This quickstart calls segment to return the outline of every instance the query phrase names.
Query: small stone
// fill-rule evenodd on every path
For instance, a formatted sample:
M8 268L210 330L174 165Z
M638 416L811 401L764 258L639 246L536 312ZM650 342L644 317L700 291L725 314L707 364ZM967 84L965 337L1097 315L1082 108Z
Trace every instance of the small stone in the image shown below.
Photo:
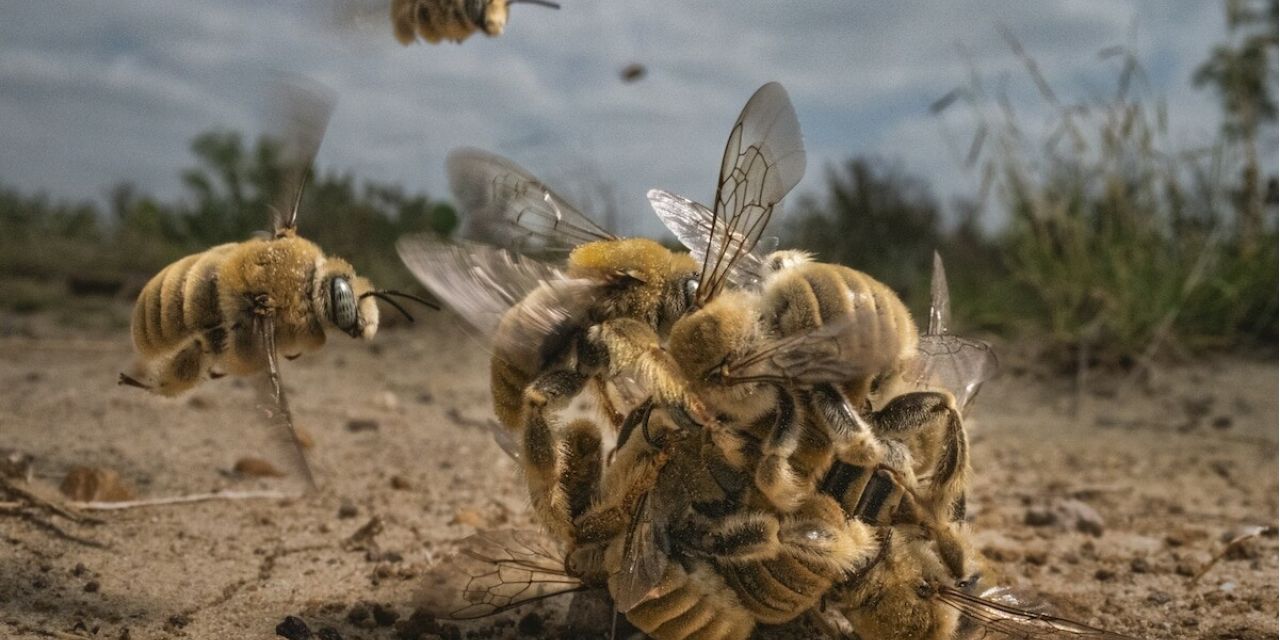
M364 603L356 603L349 611L347 617L347 621L358 628L371 629L375 627L376 623L373 618L372 612L368 606Z
M390 485L393 489L400 490L408 490L412 488L412 484L402 476L398 475L393 475L390 479Z
M194 409L201 410L210 408L212 404L208 399L203 396L193 396L187 401L188 406Z
M1029 551L1024 554L1025 561L1029 564L1037 566L1043 566L1047 564L1048 556L1046 552L1042 550L1037 550L1035 551Z
M483 528L488 525L487 521L477 510L464 508L456 511L455 516L451 524L459 524L471 526L477 528Z
M305 449L312 449L315 444L315 440L309 431L299 426L295 426L294 432L298 445Z
M189 625L191 621L190 617L184 614L176 614L168 617L166 624L171 627L178 629L181 629Z
M135 494L131 487L124 483L118 473L114 470L77 466L70 470L60 486L60 491L71 500L87 502L96 501L119 502L133 499Z
M393 609L385 605L376 603L371 606L372 615L377 626L384 627L393 625L400 617L399 613Z
M352 502L344 500L340 505L337 513L338 519L348 519L356 517L359 513L358 509Z
M331 627L322 627L317 633L317 638L320 640L343 640L342 636L338 631Z
M100 583L95 580L91 580L85 584L83 588L84 592L89 593L97 593L100 589Z
M1131 572L1139 574L1149 573L1150 569L1150 566L1147 559L1138 557L1140 558L1134 558L1130 563L1130 568Z
M79 577L85 574L87 570L87 568L82 562L78 562L75 566L72 571L73 576Z
M346 425L347 431L354 433L378 430L379 424L376 420L368 419L351 419Z
M268 461L260 458L252 457L243 457L236 461L233 469L237 474L248 477L284 477L285 474Z
M1214 429L1223 430L1230 429L1233 425L1233 420L1230 416L1222 415L1224 416L1219 416L1213 419L1211 425Z
M1150 603L1156 605L1163 605L1172 601L1173 597L1168 593L1161 591L1154 591L1148 595L1147 600Z
M428 391L422 391L417 394L416 399L417 403L428 405L434 403L434 397L432 393Z
M1024 519L1024 523L1029 526L1050 526L1057 523L1057 516L1051 511L1043 509L1028 509L1025 514Z
M295 616L287 616L283 621L276 626L275 631L276 635L292 640L308 640L312 637L312 633L305 621Z
M1105 568L1101 568L1096 571L1094 575L1095 579L1102 581L1108 581L1112 580L1116 576L1115 572Z
M1175 573L1181 576L1190 577L1196 575L1196 569L1190 565L1185 563L1178 563L1175 568Z
M44 589L49 587L50 583L47 577L41 575L33 578L31 583L33 588L38 589Z
M518 632L523 636L537 636L542 634L545 629L545 623L541 615L535 612L530 612L521 618L517 625Z
M1093 507L1079 500L1069 499L1058 503L1057 507L1064 521L1069 522L1074 521L1074 528L1078 531L1097 537L1102 536L1104 529L1104 522L1102 517Z

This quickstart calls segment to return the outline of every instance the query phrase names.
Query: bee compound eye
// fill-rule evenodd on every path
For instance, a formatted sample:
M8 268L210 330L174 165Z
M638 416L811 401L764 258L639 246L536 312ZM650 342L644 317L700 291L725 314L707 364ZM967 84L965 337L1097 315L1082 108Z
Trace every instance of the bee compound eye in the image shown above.
M933 591L928 582L923 581L916 586L916 593L920 598L925 599L929 598L932 594Z
M353 290L346 278L336 277L331 280L330 289L330 298L331 320L336 326L345 331L351 331L357 322L357 301Z
M699 281L695 278L691 278L685 282L685 291L686 303L691 305L695 298L699 287Z

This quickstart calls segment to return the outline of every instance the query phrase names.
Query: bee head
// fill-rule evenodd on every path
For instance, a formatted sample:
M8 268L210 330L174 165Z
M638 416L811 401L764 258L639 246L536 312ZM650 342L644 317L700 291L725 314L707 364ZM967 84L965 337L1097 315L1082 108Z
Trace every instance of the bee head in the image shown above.
M688 284L697 280L698 265L687 253L674 253L657 242L642 238L595 241L577 246L567 260L567 275L572 278L582 278L611 283L599 305L607 317L625 317L641 319L660 330L665 328L686 312L697 286Z
M760 329L754 306L746 293L730 292L721 295L703 307L675 322L670 333L669 350L688 379L696 383L715 384L731 357L743 352L758 340Z
M323 298L321 308L325 310L325 318L340 330L353 337L361 337L369 340L376 334L379 321L379 311L375 301L369 295L373 288L367 279L355 275L354 270L344 263L333 265L321 286ZM330 258L329 263L339 262Z
M957 611L937 598L938 586L957 584L935 553L931 541L906 535L891 535L883 543L882 552L861 578L852 584L841 597L841 613L847 618L859 637L892 640L924 639L929 640L942 640L954 637L959 617Z
M488 36L497 36L503 34L508 15L508 0L470 0L472 6L481 4L482 8L472 15L480 15L480 20L476 22Z

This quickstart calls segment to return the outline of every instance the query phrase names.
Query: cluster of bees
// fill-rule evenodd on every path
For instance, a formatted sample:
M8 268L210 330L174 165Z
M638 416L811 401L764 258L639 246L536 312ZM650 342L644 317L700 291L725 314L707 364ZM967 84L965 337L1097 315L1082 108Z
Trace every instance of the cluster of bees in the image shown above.
M1026 603L984 581L963 525L969 466L963 412L996 367L988 345L948 333L948 294L940 260L936 260L929 323L922 334L895 292L866 274L792 250L776 250L764 233L775 208L804 174L805 154L798 122L785 90L771 82L753 94L730 130L711 207L656 188L647 194L656 213L689 251L672 251L651 239L619 237L602 228L519 165L484 151L465 149L450 153L447 168L454 195L467 216L466 241L450 242L428 235L401 238L398 253L417 278L485 338L491 349L491 390L498 442L520 463L541 531L487 531L463 541L461 553L432 570L423 591L426 609L444 619L486 616L550 596L593 588L606 590L619 615L658 640L747 639L758 627L807 618L832 634L851 633L860 638L943 640L989 634L1011 637L1123 638L1114 634L1024 608ZM328 105L309 100L294 112L300 133L284 200L275 208L270 236L216 247L173 263L150 281L139 297L132 322L139 363L121 382L171 396L221 374L261 376L264 401L309 480L281 383L278 361L321 347L329 328L370 340L379 326L376 299L430 301L376 287L296 232L302 187L328 118ZM596 411L575 413L574 400L590 396Z

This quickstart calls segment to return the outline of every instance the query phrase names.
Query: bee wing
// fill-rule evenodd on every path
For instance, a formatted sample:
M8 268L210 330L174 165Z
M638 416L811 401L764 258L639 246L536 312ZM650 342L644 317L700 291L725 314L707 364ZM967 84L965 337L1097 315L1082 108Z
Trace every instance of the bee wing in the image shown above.
M457 313L487 342L498 340L499 328L509 312L519 307L515 334L504 339L518 347L522 344L540 344L542 340L583 316L589 299L579 297L584 291L600 285L588 281L568 279L560 270L545 263L498 248L475 243L450 244L428 233L400 237L396 246L401 259L422 284Z
M990 598L972 595L950 587L944 587L939 590L938 597L943 603L957 610L961 615L963 627L970 633L964 638L1007 638L1013 640L1031 640L1049 638L1084 640L1136 640L1131 637L1092 627L1085 624L1024 608L1012 603L1010 598L1004 597Z
M694 201L661 189L652 189L646 194L655 212L665 225L701 264L706 264L708 255L716 255L729 249L725 245L726 240L744 245L749 243L739 232L712 233L718 228L713 211ZM753 249L741 255L726 274L728 281L736 287L750 288L758 284L765 272L763 257L778 246L776 236L756 242Z
M949 290L946 277L945 270L941 256L935 250L931 283L931 289L928 330L928 335L941 335L949 332L951 321Z
M991 346L983 341L955 336L949 333L951 320L949 290L943 262L939 254L935 251L931 284L931 297L928 332L920 337L918 355L907 367L904 375L910 384L920 389L941 388L950 391L956 399L957 406L963 411L976 396L982 384L994 377L998 371L998 360Z
M283 105L282 142L280 150L281 163L284 168L280 189L271 208L271 232L277 237L296 228L298 211L307 178L322 141L336 101L336 95L325 86L296 79L280 84L278 102Z
M885 349L862 337L855 330L859 319L851 316L816 328L765 342L726 363L724 378L730 384L746 382L771 382L797 386L842 382L856 377L873 375L891 366L892 350Z
M259 409L268 421L273 448L279 452L277 459L288 460L290 466L304 477L309 490L315 490L316 484L294 424L286 393L282 384L275 342L275 322L270 316L255 316L253 329L266 360L265 373L256 386Z
M668 565L668 555L664 549L669 547L664 537L667 531L666 521L654 504L649 493L644 493L640 499L626 535L622 566L618 574L609 582L616 609L623 614L651 598L653 589L660 584Z
M983 384L995 376L999 368L998 359L990 345L982 341L948 335L924 335L920 337L917 355L907 366L903 374L908 383L919 389L945 389L951 392L955 398L957 407L963 411L973 401Z
M463 148L450 151L446 163L451 190L469 220L463 235L472 239L481 240L523 253L540 252L566 252L577 246L591 241L615 238L519 165L498 155L472 148Z
M800 127L788 95L781 85L771 82L761 87L747 102L732 129L725 148L716 192L710 237L710 252L703 264L697 302L704 303L720 293L735 263L754 249L770 219L774 206L798 183L804 172L805 155Z
M419 603L424 610L436 618L455 620L475 619L503 612L536 601L586 589L581 581L566 572L563 552L544 533L534 530L497 530L480 532L462 540L458 551L429 570L418 596Z

